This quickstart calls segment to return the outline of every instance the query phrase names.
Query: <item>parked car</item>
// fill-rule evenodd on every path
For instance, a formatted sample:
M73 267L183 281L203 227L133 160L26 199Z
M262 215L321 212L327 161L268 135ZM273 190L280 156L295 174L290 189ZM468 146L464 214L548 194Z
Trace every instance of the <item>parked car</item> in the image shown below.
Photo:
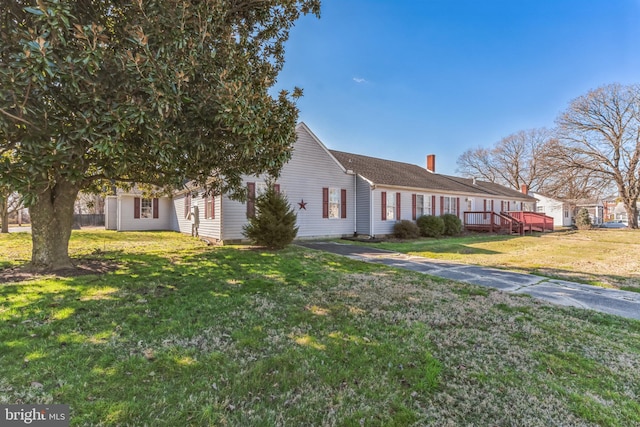
M613 220L615 221L610 221L600 224L600 228L627 228L627 223L622 220Z

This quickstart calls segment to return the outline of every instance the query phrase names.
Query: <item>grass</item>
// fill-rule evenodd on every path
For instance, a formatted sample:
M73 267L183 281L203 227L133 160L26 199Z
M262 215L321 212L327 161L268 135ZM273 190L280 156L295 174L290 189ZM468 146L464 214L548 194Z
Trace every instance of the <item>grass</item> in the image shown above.
M320 426L493 425L584 425L627 426L640 424L640 322L577 309L555 307L536 300L298 248L272 252L240 247L206 247L199 241L174 233L73 232L71 251L74 257L103 259L118 265L118 269L106 274L69 277L48 276L21 282L0 284L0 403L63 403L71 405L71 425L192 426L223 425L316 425ZM0 264L16 265L29 254L29 235L0 236Z
M392 241L369 245L418 256L507 269L585 283L605 287L640 292L640 230L584 230L531 235L516 237L502 235L472 234L460 237L437 239L423 239L401 242Z

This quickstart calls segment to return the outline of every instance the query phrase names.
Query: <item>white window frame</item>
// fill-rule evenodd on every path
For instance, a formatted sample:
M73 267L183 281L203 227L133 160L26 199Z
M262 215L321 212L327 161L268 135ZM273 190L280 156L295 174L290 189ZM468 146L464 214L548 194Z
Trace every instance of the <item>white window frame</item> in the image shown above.
M416 195L416 218L420 218L419 217L424 215L425 209L424 201L425 197L424 195L417 194L419 195Z
M456 198L454 197L444 196L444 210L443 214L452 214L456 215L457 214L456 209Z
M257 199L260 195L264 194L267 190L268 186L265 182L256 182L255 185L255 198Z
M149 219L153 218L153 199L151 198L141 198L140 201L140 218L143 219Z
M391 221L396 220L396 197L397 197L395 192L388 192L387 194L386 207L386 220Z
M328 211L328 219L340 219L341 215L341 188L329 188Z
M433 197L429 195L425 195L425 207L424 212L425 210L425 215L434 215L434 208L432 205L432 201Z

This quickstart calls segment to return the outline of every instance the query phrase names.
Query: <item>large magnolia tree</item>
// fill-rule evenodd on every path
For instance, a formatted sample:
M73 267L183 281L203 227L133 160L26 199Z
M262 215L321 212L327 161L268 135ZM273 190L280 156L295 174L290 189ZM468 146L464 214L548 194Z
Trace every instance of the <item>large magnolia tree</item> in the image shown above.
M640 195L640 85L627 85L611 84L591 91L571 102L568 108L558 119L558 141L547 154L557 173L572 173L583 177L591 182L614 183L628 214L630 228L638 228L638 209L637 202Z
M0 9L0 169L0 183L20 193L31 213L33 243L32 264L35 268L54 269L71 267L68 251L74 203L79 190L99 186L101 182L149 183L161 186L178 186L189 178L203 184L208 181L212 191L241 195L241 174L269 173L275 176L290 157L298 111L294 103L301 90L282 91L275 98L269 93L284 62L284 44L291 28L302 12L319 15L320 0L31 0L16 0L3 3Z

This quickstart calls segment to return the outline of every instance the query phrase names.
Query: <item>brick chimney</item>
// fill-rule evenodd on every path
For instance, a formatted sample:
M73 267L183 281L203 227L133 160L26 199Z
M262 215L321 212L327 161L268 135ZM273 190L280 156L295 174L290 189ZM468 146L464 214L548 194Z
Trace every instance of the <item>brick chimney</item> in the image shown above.
M526 184L522 184L521 187L521 193L526 194L524 195L528 194L529 190L527 185Z
M426 158L427 163L426 168L429 172L435 173L435 154L428 154Z

